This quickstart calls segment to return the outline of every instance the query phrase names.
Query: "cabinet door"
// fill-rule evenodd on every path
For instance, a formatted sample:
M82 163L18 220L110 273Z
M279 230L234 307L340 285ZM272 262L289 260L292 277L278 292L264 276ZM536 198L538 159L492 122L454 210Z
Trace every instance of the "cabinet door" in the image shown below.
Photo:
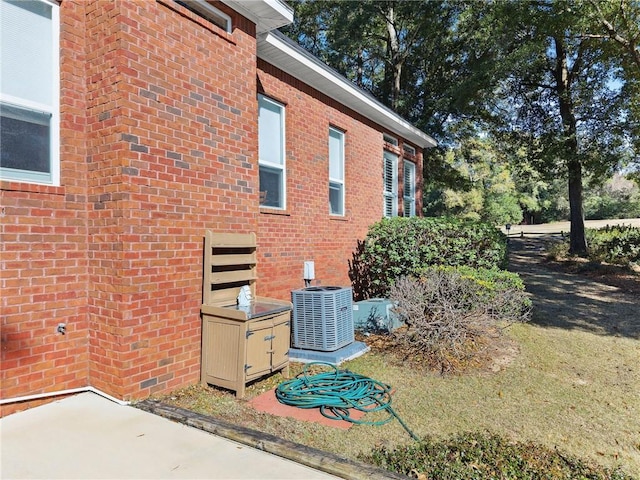
M272 338L273 324L271 320L252 323L249 327L247 334L245 374L247 378L256 377L271 371L271 364Z
M289 313L276 318L274 322L273 332L272 347L273 352L272 357L272 367L274 370L279 368L288 362L288 354L290 346L290 324Z
M238 371L239 365L238 357L241 351L241 343L244 339L244 333L242 324L238 323L224 323L205 316L203 330L202 353L203 357L202 376L203 381L218 384L220 380L227 382L233 382L237 380L240 372Z

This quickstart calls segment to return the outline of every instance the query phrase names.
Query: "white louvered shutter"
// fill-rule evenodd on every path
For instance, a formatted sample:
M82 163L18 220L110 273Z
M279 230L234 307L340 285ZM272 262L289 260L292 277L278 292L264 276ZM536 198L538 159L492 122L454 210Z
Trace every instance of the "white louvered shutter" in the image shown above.
M403 178L403 203L404 209L403 213L405 217L414 216L416 215L415 188L415 164L406 160L404 163Z
M397 156L388 152L384 152L383 177L383 186L384 190L383 194L384 204L384 217L390 217L397 216L398 212L397 205L397 190L398 186L397 175Z

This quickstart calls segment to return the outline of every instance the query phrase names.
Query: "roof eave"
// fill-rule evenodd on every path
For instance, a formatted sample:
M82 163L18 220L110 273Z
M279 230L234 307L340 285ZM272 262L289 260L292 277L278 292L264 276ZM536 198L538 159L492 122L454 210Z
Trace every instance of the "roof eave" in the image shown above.
M331 68L326 65L302 48L278 32L268 32L258 36L257 56L262 59L334 99L410 142L422 148L436 147L437 143L434 139L401 117L396 113L368 94Z
M289 24L293 22L293 9L281 0L220 0L225 4L256 24L257 33L267 32Z

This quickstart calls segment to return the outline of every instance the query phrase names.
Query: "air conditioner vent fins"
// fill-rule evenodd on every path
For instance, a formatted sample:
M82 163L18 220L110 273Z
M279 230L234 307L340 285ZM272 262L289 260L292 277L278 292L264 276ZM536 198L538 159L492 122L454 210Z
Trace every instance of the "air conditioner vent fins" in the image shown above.
M353 342L354 338L354 331L352 301L352 289L348 287L310 287L292 292L293 313L292 336L292 348L325 351L334 351Z

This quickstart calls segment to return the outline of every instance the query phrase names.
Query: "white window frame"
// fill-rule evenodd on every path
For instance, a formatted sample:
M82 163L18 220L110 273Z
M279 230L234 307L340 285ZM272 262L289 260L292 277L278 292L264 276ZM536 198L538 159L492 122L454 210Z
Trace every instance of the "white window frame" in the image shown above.
M262 207L281 210L285 210L287 203L286 187L287 183L286 172L286 143L285 120L286 110L284 105L265 96L258 94L258 111L259 113L261 101L280 108L280 140L281 146L280 150L281 154L281 163L275 163L259 158L259 169L262 168L273 171L278 171L281 173L280 196L280 206L261 205ZM260 120L258 117L258 130L260 129ZM258 131L258 140L261 137ZM260 146L258 150L260 155Z
M416 216L416 211L416 167L415 163L404 159L403 170L403 215L407 217Z
M181 5L229 33L232 33L232 20L230 16L210 4L205 0L175 0Z
M399 142L397 138L391 135L384 133L383 135L383 139L386 143L394 146L398 146L399 144Z
M331 158L331 150L329 147L329 196L332 189L340 191L340 206L339 211L332 211L331 201L329 201L329 211L331 215L344 216L345 214L345 133L337 128L331 127L329 129L329 141L332 135L339 140L340 147L339 158ZM336 162L338 162L341 178L336 178L331 176L331 165Z
M51 7L51 20L52 24L51 33L50 51L52 60L52 78L43 79L43 84L52 89L51 104L49 105L32 101L26 98L20 98L0 92L0 104L50 115L49 132L49 173L10 168L0 167L0 179L26 183L60 186L60 46L60 29L59 6L57 2L46 0L36 0Z
M414 156L416 155L416 148L406 143L403 143L403 149L404 153L409 155Z
M383 158L383 215L388 218L398 216L398 156L392 152L384 151ZM391 172L391 179L388 178L388 173Z

